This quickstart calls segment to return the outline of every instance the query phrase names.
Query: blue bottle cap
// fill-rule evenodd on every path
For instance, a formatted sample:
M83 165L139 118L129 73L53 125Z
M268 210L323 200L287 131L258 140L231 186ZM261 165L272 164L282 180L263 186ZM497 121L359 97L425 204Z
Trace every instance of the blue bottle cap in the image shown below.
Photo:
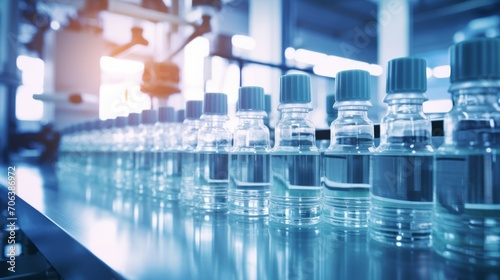
M95 121L88 121L84 123L83 122L81 129L86 131L90 131L95 129L98 128L98 123Z
M128 117L128 125L131 126L138 126L140 124L141 120L141 115L138 113L130 113Z
M262 87L252 86L245 86L239 88L238 106L237 111L264 111L265 109L264 91Z
M157 122L157 119L158 115L156 110L150 109L146 109L148 110L143 110L141 113L141 120L142 124L153 124Z
M104 120L99 120L99 119L95 121L94 124L94 129L103 129L104 127Z
M335 95L327 95L326 102L326 111L328 115L335 114L337 114L337 110L333 108L334 103L335 105L336 99Z
M105 120L104 121L104 129L110 129L114 127L115 123L115 119L107 119Z
M202 113L202 109L203 101L195 100L191 100L186 102L186 118L189 119L194 120L199 119Z
M158 121L163 123L174 122L175 120L175 110L173 107L167 106L169 107L159 107L158 112Z
M338 102L345 101L352 101L356 100L365 101L370 99L370 75L368 71L362 70L347 70L345 71L340 71L336 76L336 97Z
M280 82L280 104L301 103L311 103L310 82L310 77L306 75L302 74L288 74L281 77Z
M271 113L272 103L271 95L269 94L265 94L265 112L269 115Z
M119 128L123 128L127 126L128 122L128 117L122 116L118 116L115 121L115 127Z
M228 110L227 99L227 95L223 93L205 93L204 98L204 104L203 113L205 114L222 115L226 115Z
M178 123L182 123L184 121L185 117L185 110L183 109L176 111L176 122Z
M422 58L405 57L389 60L388 67L386 90L388 94L395 93L422 93L426 92L427 88L426 65L426 60Z
M450 47L450 65L451 71L450 78L450 82L460 82L478 80L495 80L500 79L500 38L477 38L458 43Z

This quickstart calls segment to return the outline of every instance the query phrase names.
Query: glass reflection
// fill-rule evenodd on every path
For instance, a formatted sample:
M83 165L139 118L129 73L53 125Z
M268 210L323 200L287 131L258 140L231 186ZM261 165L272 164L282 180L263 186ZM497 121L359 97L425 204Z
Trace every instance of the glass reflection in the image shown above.
M269 223L270 243L270 257L271 261L268 265L268 279L321 279L320 270L321 263L324 261L321 255L320 240L319 236L320 232L320 228L318 225L309 227L294 227L286 226L274 223Z
M367 256L367 230L353 231L345 231L327 223L323 223L321 230L321 244L320 244L322 260L321 265L322 279L368 279L369 264L369 260Z
M236 277L235 279L266 279L267 275L267 268L269 261L269 232L267 227L268 223L268 217L251 217L235 215L230 215L228 219L229 223L229 248L231 256L231 269L233 269Z
M420 249L416 249L397 247L385 245L375 241L373 239L369 239L368 244L368 249L370 260L370 279L393 279L397 280L422 279L435 279L433 272L434 270L434 257L435 257L430 248Z

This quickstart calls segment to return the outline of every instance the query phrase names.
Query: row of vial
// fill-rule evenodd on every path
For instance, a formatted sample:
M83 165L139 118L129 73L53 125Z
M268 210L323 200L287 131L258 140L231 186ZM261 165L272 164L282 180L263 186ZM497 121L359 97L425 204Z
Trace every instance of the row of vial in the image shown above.
M450 48L451 82L450 90L455 105L445 118L445 143L435 151L431 143L431 120L423 113L422 104L426 99L426 63L423 59L405 57L391 60L388 65L387 94L384 101L388 104L387 113L380 122L380 145L375 148L373 122L368 118L367 111L370 106L369 73L362 70L340 71L336 77L336 101L334 106L338 111L338 118L331 123L331 145L323 152L316 147L314 126L308 119L311 98L309 77L301 74L282 75L280 82L280 119L275 127L274 148L270 147L270 131L264 124L264 93L261 87L242 87L239 91L237 116L239 123L232 134L227 128L227 95L220 93L206 93L203 101L187 101L184 123L177 122L172 108L166 107L118 118L114 122L104 122L101 128L87 122L82 129L71 129L61 143L61 161L122 189L126 189L164 199L179 199L184 204L208 211L224 211L244 215L269 215L271 221L294 226L315 224L322 220L348 230L368 228L369 235L377 241L402 247L432 247L440 254L450 259L489 266L500 266L500 110L497 102L500 85L500 39L478 39L458 43ZM74 159L74 153L81 153L80 161Z

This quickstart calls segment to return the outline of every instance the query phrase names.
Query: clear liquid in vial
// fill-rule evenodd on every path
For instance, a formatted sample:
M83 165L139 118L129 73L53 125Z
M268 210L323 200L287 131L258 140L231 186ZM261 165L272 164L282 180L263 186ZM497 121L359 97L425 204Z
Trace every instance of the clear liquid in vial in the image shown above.
M195 154L195 164L199 165L196 170L197 172L194 179L194 203L195 207L207 211L222 212L226 212L228 208L227 204L229 176L228 171L228 152L214 152L212 153L200 152Z
M435 170L436 174L435 183L436 190L435 192L436 206L434 214L433 239L433 247L437 253L455 261L474 264L482 266L500 267L500 149L486 149L486 151L479 151L465 150L471 141L488 141L491 145L497 147L500 142L500 132L491 130L489 121L465 120L459 123L455 138L457 147L463 146L464 150L457 153L437 153L435 161Z
M229 209L230 213L236 214L253 216L266 215L269 213L269 197L271 181L271 158L270 154L246 153L235 153L231 155L230 167L229 198Z
M431 246L432 215L433 203L433 155L404 155L388 154L373 154L371 158L372 194L369 228L370 236L376 241L401 247L422 248ZM428 143L427 137L415 136L392 137L388 140L393 143Z
M272 168L273 184L271 188L270 219L275 222L283 224L298 225L309 225L319 223L321 211L321 189L320 166L321 157L319 152L284 153L274 153L272 156Z

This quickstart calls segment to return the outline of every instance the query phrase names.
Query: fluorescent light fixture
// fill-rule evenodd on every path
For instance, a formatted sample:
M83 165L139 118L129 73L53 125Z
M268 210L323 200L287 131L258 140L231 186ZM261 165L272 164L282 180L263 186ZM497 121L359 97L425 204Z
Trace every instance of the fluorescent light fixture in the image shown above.
M451 69L449 65L443 65L441 66L437 66L433 68L432 72L434 77L439 78L446 78L450 77L450 75Z
M437 100L429 100L423 103L423 109L424 113L446 113L450 111L452 109L453 105L451 100L449 99L439 99Z
M432 69L430 67L426 67L426 78L428 79L432 77L433 73Z
M289 47L285 49L285 58L289 60L291 60L295 58L295 49L291 47Z
M319 64L327 58L327 55L323 53L308 50L304 49L297 49L295 52L295 56L294 58L296 61L305 63L313 65Z
M369 70L370 75L374 76L378 76L382 75L383 71L383 67L377 64L370 64L368 67L368 72Z
M336 77L336 75L339 71L338 72L335 68L329 67L327 67L323 65L315 65L313 68L313 73L317 75L322 76L334 78Z
M144 70L144 65L142 62L130 60L122 59L115 58L107 56L103 56L100 61L100 65L102 70L108 72L129 73L133 73L140 72Z
M380 76L383 72L382 66L375 64L370 64L362 61L350 59L332 55L327 55L323 53L313 51L304 49L295 49L288 47L285 51L285 59L293 59L297 62L313 65L313 72L318 75L329 77L335 77L338 72L346 70L356 69L368 71L373 76Z
M239 48L246 50L251 50L255 49L256 45L256 44L255 40L251 37L243 35L233 35L231 41L233 46Z

